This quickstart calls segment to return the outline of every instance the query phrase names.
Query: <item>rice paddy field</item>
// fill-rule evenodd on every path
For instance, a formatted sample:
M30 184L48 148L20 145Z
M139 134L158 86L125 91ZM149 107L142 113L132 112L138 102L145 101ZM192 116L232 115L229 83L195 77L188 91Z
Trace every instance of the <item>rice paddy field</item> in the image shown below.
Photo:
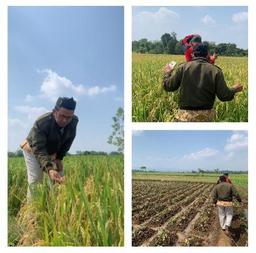
M37 186L32 203L27 204L26 198L27 186L27 179L25 163L23 158L9 158L8 193L8 246L124 246L124 196L123 192L124 188L123 181L123 156L94 156L69 156L64 159L65 183L61 185L57 184L50 186L46 177L43 183Z
M133 53L132 58L132 116L134 122L166 122L173 121L175 113L178 108L178 91L171 93L164 91L162 86L163 68L166 64L172 61L176 61L178 64L184 62L184 56L180 55L169 55L141 54ZM244 90L236 95L232 101L221 103L217 98L214 107L216 112L215 121L218 122L248 122L248 57L218 57L215 64L222 69L227 84L230 88L233 84L240 83L244 86Z

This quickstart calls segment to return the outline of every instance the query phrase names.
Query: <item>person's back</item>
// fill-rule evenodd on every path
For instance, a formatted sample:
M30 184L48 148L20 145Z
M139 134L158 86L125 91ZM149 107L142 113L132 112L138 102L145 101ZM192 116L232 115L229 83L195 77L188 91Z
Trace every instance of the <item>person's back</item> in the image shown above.
M192 121L213 121L214 117L214 112L213 107L216 95L221 101L229 101L233 99L236 92L241 91L243 87L239 84L233 85L231 89L227 87L222 70L218 67L209 63L208 59L209 51L207 44L199 44L193 47L193 60L179 65L178 67L173 70L169 65L169 64L164 67L163 88L167 91L173 92L179 89L179 110L175 116L176 120L185 122Z
M234 196L238 201L241 201L241 199L238 193L233 185L229 183L225 182L221 182L215 186L212 193L213 201L215 203L218 201L229 201L229 202L233 201Z
M173 88L176 89L180 87L179 98L179 108L187 110L203 110L212 109L215 99L216 94L220 100L224 101L228 101L233 99L235 93L227 87L222 73L221 69L216 66L209 63L206 58L202 57L195 57L192 61L184 63L178 66L172 77L168 80L170 84L174 84ZM166 90L171 91L171 89L166 88Z
M219 83L224 81L223 75L221 70L216 66L209 63L205 58L201 57L196 57L191 61L186 63L182 66L182 70L180 86L180 91L179 104L181 109L193 110L194 109L201 110L208 109L212 109L215 99L216 94L220 100L224 101L228 101L233 99L235 93L226 88L222 88Z

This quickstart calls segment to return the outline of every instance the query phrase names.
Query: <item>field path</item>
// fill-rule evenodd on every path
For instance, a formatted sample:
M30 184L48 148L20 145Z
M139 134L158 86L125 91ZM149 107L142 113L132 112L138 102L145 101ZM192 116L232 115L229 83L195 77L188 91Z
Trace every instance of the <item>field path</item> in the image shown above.
M219 230L218 233L219 237L218 235L218 240L216 246L233 246L232 244L232 240L221 230Z

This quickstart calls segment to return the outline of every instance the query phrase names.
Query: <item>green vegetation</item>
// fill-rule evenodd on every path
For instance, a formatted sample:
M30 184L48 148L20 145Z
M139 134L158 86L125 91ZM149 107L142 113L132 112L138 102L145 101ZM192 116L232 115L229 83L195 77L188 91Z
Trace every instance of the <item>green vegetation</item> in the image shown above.
M8 197L9 222L8 241L10 246L18 245L23 246L27 245L58 246L122 246L124 243L124 226L123 155L107 156L86 155L88 156L69 156L65 158L64 163L66 180L64 184L50 186L46 177L43 184L37 186L35 194L34 201L30 204L26 204L27 180L24 158L9 158Z
M178 108L178 91L171 93L165 92L162 86L163 68L167 63L173 60L179 63L184 62L184 56L178 55L167 55L139 54L133 53L132 78L132 113L133 121L138 122L166 122L174 120L175 113ZM215 121L234 122L248 122L248 57L219 57L216 62L216 65L222 69L225 77L226 82L229 87L237 83L242 83L244 86L244 90L236 95L232 101L228 102L220 102L217 98L214 106L216 113Z
M220 175L222 175L223 174L209 173L196 173L168 172L134 172L133 175L133 179L136 180L150 180L171 181L181 181L194 182L215 183L217 182ZM230 174L229 177L234 185L242 187L247 189L248 187L248 174L244 173L245 174Z
M138 41L133 41L132 44L132 51L138 53L162 54L170 54L183 55L184 53L182 45L182 40L178 40L175 32L170 33L172 34L166 33L161 36L161 40L157 41L149 41L148 39L144 38ZM223 43L217 44L213 42L207 42L209 46L210 52L212 53L216 51L219 55L224 56L248 56L248 50L237 48L237 45L233 43Z

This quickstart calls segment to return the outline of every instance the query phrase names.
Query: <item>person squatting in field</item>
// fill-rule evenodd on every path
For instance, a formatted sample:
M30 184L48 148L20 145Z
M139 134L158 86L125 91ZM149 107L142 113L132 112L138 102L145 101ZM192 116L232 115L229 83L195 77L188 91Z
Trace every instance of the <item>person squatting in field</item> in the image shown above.
M166 91L173 92L179 89L179 98L178 103L179 109L175 116L175 121L186 122L198 122L207 121L209 122L214 120L215 112L213 107L216 96L222 101L231 101L236 93L242 91L243 87L241 84L234 84L231 89L227 87L222 70L215 65L209 63L208 59L209 57L209 52L208 45L203 43L197 43L193 48L193 59L188 62L182 63L175 68L172 68L168 63L164 68L163 86Z
M76 135L76 129L78 122L78 117L73 114L76 106L76 102L73 98L59 97L52 112L47 113L38 118L35 122L27 137L21 146L24 156L27 169L28 181L29 188L28 186L27 199L29 203L32 200L33 188L37 183L42 182L43 178L43 171L48 175L51 182L63 183L64 179L64 170L62 161L68 150L69 150Z
M192 60L193 54L193 47L198 44L202 43L202 40L200 35L196 34L189 34L191 35L187 35L182 41L182 45L185 57L186 62L188 62ZM208 60L211 64L215 64L215 60L217 59L217 52L215 51L213 55L210 55L209 53Z
M231 184L227 182L226 181L226 177L224 176L220 176L219 179L220 183L217 184L214 188L212 192L212 196L213 204L218 207L219 220L221 228L225 233L226 235L230 235L229 228L230 228L233 216L233 198L234 198L238 199L236 200L241 203L241 198L235 187Z

